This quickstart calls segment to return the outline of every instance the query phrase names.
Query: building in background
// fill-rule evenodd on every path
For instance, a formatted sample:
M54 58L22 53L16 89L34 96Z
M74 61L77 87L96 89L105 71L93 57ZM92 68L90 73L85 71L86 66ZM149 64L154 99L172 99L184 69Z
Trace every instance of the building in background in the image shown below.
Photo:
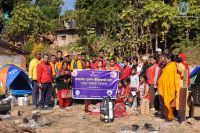
M20 67L25 70L26 70L26 54L28 54L27 52L17 46L15 46L3 41L0 41L0 67L6 64L14 64Z
M71 43L75 42L79 39L78 34L80 31L81 30L77 29L75 20L72 20L68 21L64 21L63 24L59 24L62 25L61 28L55 31L56 35L56 40L57 46L65 46L70 44Z

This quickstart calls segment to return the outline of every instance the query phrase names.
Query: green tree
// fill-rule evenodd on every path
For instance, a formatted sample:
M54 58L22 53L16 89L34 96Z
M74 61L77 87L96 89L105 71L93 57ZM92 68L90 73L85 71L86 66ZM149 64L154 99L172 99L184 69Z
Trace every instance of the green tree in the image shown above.
M40 9L40 8L36 6L29 2L25 3L21 3L17 5L16 6L14 9L11 14L12 16L10 20L8 22L6 26L6 31L5 33L12 39L16 41L26 41L27 37L30 35L34 35L46 32L53 29L54 28L54 24L53 23L48 21L48 20L44 14Z
M58 18L61 11L61 5L63 5L63 0L38 0L37 5L38 6L39 6L41 10L47 18L51 19L55 19Z
M111 37L116 34L116 30L118 29L118 23L120 19L119 13L121 12L123 8L123 4L121 0L105 0L101 1L97 0L77 0L76 3L76 9L78 10L83 9L83 11L88 11L84 13L86 13L86 17L85 17L90 24L89 23L90 28L91 26L96 28L98 32L102 32L105 31L106 35L110 36Z

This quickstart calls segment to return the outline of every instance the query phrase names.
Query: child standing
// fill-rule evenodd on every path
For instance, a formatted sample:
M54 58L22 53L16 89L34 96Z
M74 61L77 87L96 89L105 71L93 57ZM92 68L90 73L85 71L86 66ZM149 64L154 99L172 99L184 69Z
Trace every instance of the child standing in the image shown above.
M132 98L133 102L133 106L132 104L133 109L137 109L137 92L136 94L139 84L139 76L137 74L137 69L138 68L134 67L131 69L130 82L130 94Z
M140 82L139 86L138 91L140 102L140 106L141 114L149 114L149 110L150 98L150 92L148 84L146 83L146 79L145 75L140 75Z

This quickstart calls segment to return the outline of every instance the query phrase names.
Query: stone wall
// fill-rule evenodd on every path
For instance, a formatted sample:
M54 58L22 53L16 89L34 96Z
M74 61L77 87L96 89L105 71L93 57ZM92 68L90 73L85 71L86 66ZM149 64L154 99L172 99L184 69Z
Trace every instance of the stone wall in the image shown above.
M26 70L26 57L23 55L17 54L19 55L8 55L4 54L6 55L0 55L0 66L7 64L15 64L25 70Z
M62 30L57 32L56 35L57 45L60 46L65 46L69 44L77 41L79 37L78 38L78 34L76 30L71 30L73 29L69 30L71 29L65 29L67 30Z

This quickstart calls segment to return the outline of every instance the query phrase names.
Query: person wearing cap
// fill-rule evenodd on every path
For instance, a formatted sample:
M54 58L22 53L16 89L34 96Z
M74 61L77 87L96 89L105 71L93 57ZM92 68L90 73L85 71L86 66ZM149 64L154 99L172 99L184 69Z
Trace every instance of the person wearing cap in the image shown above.
M157 48L156 50L156 54L159 55L163 54L162 53L162 49L161 48Z
M78 59L78 53L76 52L73 53L73 58L71 62L70 68L71 70L78 69L82 69L83 68L82 65L81 61Z
M70 59L70 55L71 54L67 53L64 55L63 62L67 62L69 64L68 69L70 69L70 65L71 63Z

